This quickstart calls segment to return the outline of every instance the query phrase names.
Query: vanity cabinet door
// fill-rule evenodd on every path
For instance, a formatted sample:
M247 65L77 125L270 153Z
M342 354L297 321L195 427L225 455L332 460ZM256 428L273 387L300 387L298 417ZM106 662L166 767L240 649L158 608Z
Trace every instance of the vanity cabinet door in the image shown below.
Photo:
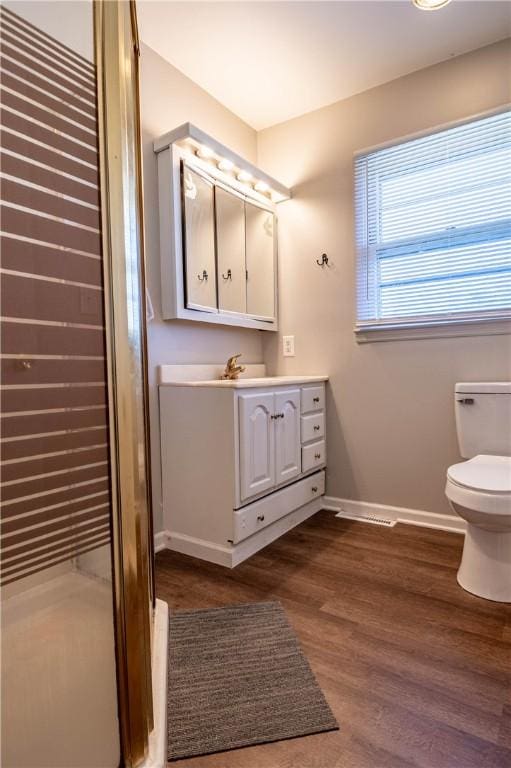
M272 488L275 484L275 451L274 428L274 393L244 393L239 396L239 429L240 439L239 443L240 459L240 495L243 500Z
M218 304L220 312L239 313L246 314L246 278L245 255L245 211L243 198L216 186L215 191L215 205L218 273L217 277L218 287Z
M275 218L273 213L250 203L246 202L245 207L247 303L247 314L255 318L263 320L274 320L276 314L275 309L276 264L275 253Z
M285 482L301 473L300 411L300 389L294 389L276 393L275 398L275 446L276 480L277 484Z
M217 313L214 201L214 185L200 174L183 164L182 169L183 234L186 300L187 308Z

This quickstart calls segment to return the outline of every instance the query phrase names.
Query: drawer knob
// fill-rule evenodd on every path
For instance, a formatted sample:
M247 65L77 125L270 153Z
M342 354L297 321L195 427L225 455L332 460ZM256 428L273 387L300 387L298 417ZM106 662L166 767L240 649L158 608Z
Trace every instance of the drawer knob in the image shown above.
M318 397L314 397L313 400L314 403L318 403L320 402L320 398Z
M314 431L316 431L320 430L320 425L314 425Z
M312 492L315 493L318 491L318 487L317 486L313 486L311 489Z
M262 515L257 516L257 520L262 522L266 519L265 518L264 514Z
M314 454L315 458L316 459L320 459L321 457L321 453L316 453Z

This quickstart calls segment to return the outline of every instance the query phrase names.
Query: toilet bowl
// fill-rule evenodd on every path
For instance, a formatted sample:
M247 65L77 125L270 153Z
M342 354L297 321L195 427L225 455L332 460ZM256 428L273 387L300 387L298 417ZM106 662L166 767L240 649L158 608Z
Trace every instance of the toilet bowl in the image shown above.
M457 437L461 456L468 460L453 465L447 470L446 495L453 510L468 522L462 558L457 578L461 587L479 597L501 602L511 602L511 382L477 382L473 383L457 383L455 389L455 413Z
M447 472L446 495L453 510L468 522L461 564L457 576L458 583L467 591L480 597L499 602L511 602L511 457L503 456L479 455L467 461L451 466Z

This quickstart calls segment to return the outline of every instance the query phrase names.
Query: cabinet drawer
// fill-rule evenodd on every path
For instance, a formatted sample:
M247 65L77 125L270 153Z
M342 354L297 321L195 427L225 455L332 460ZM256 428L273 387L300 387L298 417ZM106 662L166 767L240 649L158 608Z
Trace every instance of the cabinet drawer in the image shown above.
M301 412L305 413L309 412L320 411L324 409L325 401L325 389L323 384L317 386L303 387L301 394Z
M320 471L272 494L241 509L234 511L233 530L233 544L238 543L304 505L310 501L323 495L325 488L325 471Z
M301 416L301 442L306 443L324 437L325 432L324 425L324 412L319 413Z
M302 472L306 472L315 467L323 466L326 461L326 448L325 441L322 440L303 447L302 448Z

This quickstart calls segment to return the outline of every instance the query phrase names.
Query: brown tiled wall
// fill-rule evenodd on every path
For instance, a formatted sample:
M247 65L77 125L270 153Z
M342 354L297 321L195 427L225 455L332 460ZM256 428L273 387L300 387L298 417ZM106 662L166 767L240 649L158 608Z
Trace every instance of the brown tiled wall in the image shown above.
M99 208L95 72L92 64L2 7L1 50L2 109L1 114L1 202L2 304L1 308L2 390L2 507L1 530L2 583L8 583L109 543L111 515L109 475L102 271Z

